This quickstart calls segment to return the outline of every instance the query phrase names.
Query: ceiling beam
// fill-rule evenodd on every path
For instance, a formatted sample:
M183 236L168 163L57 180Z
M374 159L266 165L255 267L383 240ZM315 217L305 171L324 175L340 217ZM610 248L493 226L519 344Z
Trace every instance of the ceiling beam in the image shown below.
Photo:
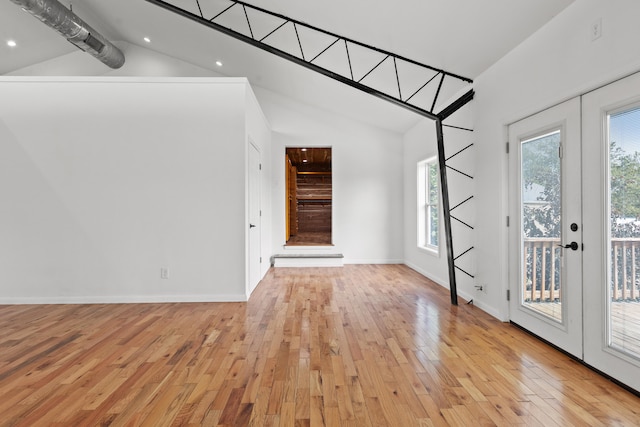
M200 3L207 0L194 0L201 14L195 14L168 1L160 0L145 0L148 2L213 29L292 62L376 97L433 120L442 120L453 113L452 109L467 102L466 98L456 101L444 109L445 117L433 111L437 103L444 83L451 80L465 84L473 83L471 79L394 54L318 28L240 1L230 0L226 9L209 19L203 15ZM335 45L344 46L349 69L351 73L350 77L313 62ZM360 79L353 78L353 59L349 54L349 46L360 49L367 53L384 56L382 60ZM299 56L283 50L264 41L268 37L290 22L293 26L298 40L291 41L301 50ZM409 96L402 96L401 88L403 79L398 70L398 62L405 63L417 70L425 73L425 84ZM363 80L372 73L385 61L392 61L395 72L390 77L389 87L397 88L397 93L389 93L366 84ZM319 54L309 61L304 54L304 43L299 36L297 28L303 28L311 34L315 34L334 40ZM246 20L243 24L248 26L250 36L242 33L240 28L232 29L217 22L234 7L242 8ZM258 20L262 17L268 18L272 21L281 22L280 26L274 27L273 31L261 39L255 37L252 30L251 19ZM434 96L428 101L429 108L410 101L426 87L431 84L438 85ZM253 18L248 17L247 10L251 10Z

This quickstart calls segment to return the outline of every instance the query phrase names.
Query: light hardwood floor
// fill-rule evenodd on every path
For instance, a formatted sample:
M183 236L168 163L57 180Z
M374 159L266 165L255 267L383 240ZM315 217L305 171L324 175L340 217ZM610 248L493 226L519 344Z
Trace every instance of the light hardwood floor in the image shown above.
M612 342L612 346L626 352L633 357L640 355L640 302L633 300L628 301L614 301L610 303ZM525 305L547 316L560 320L562 319L562 307L561 303L551 302L527 302Z
M640 425L640 399L509 324L501 323L471 305L450 306L448 292L404 266L349 266L331 269L272 269L247 303L0 306L0 426L186 425L221 426L364 426L525 425L532 426L603 425Z

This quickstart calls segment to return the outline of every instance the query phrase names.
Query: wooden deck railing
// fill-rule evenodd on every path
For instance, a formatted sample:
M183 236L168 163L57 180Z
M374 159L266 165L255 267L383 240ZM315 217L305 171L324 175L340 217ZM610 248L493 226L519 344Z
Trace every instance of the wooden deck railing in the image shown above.
M524 244L524 275L523 280L525 301L534 302L552 302L560 300L560 267L561 257L560 239L542 238L526 238Z
M536 302L550 302L559 301L561 296L560 279L560 268L561 256L560 239L544 238L526 238L524 244L524 274L523 281L525 301ZM617 238L612 240L611 245L612 268L611 275L612 301L640 301L640 239L634 238Z
M617 239L612 239L611 245L612 253L612 270L611 274L612 288L612 300L617 301L637 300L640 299L640 239L634 238L619 238Z

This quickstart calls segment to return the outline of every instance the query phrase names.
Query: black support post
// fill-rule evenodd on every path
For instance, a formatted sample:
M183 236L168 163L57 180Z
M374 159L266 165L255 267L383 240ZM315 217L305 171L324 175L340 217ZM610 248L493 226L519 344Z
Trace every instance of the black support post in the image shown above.
M438 153L438 158L440 178L440 186L442 202L446 244L448 262L448 266L450 289L451 305L458 305L455 265L455 260L453 248L453 240L451 226L451 218L448 187L446 165L443 128L442 120L438 119L435 122L436 126Z

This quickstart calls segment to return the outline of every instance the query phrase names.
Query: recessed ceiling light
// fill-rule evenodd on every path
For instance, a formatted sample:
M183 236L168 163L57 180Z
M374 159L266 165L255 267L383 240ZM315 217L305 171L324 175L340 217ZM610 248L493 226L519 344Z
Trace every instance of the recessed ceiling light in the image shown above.
M301 160L304 162L302 163L306 163L309 161L306 159Z
M216 60L216 64L219 68L220 67L224 64L222 62L218 60L217 62Z
M302 148L302 149L300 150L304 152L308 150L306 148Z
M7 43L8 46L11 47L16 47L17 45L17 43L13 40L8 40Z
M150 41L152 40L148 37L144 37L143 40L148 43L152 42Z

